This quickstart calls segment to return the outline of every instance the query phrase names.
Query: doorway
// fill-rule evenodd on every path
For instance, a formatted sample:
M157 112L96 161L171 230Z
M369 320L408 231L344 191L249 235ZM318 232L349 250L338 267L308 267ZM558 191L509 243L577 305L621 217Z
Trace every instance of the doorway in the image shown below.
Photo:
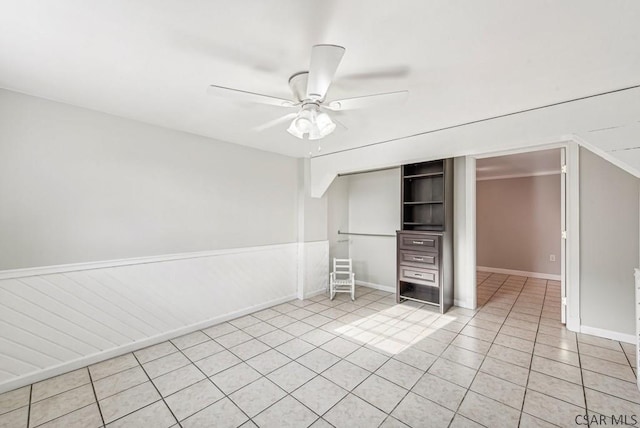
M540 150L475 157L476 264L478 281L477 296L477 306L484 304L504 281L512 281L522 287L543 292L545 303L543 315L566 324L566 238L566 185L566 150L563 146Z

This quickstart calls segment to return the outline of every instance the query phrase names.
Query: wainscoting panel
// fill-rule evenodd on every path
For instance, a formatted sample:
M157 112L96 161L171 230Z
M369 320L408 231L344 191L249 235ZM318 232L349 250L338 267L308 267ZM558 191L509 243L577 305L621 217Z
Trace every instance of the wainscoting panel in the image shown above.
M297 243L184 255L161 257L136 262L116 261L113 266L105 266L105 261L97 264L70 265L66 272L64 266L47 269L47 273L42 273L42 268L17 272L4 271L0 280L0 393L35 381L143 347L238 316L295 298L297 285ZM320 289L326 281L328 242L306 246L305 270L309 283Z
M323 292L328 289L329 265L329 241L316 241L314 242L304 242L304 274L305 278L304 283L304 297L308 298Z

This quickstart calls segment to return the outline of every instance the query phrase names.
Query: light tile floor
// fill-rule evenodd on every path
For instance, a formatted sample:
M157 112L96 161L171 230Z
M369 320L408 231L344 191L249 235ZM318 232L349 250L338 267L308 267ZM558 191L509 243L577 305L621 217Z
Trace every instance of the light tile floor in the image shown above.
M595 417L623 417L640 419L640 394L634 383L634 347L623 343L570 332L559 323L559 284L553 281L478 272L479 311L454 308L443 316L410 301L397 306L389 293L359 287L355 303L342 294L333 301L322 295L306 301L293 301L13 391L0 395L0 427L225 427L407 427L458 427L575 426Z

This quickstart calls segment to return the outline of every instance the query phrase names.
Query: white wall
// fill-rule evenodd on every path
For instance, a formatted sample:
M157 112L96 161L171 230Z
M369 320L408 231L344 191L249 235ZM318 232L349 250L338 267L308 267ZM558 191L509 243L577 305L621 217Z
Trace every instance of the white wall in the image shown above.
M327 191L327 233L330 247L329 254L330 261L334 258L349 258L349 235L338 235L338 231L345 232L349 232L349 207L348 203L349 193L349 176L342 176L335 179Z
M327 196L323 194L322 198L312 198L310 194L310 179L309 160L305 158L297 160L298 168L298 187L297 218L298 263L297 284L297 298L305 299L325 291L328 287L329 263L329 243L327 239Z
M162 128L0 89L0 392L171 338L220 321L294 298L301 284L322 291L327 281L326 201L308 198L308 188L299 196L298 160ZM300 201L308 221L304 230L298 231L298 207ZM296 242L305 234L316 242Z
M299 200L298 207L300 224L298 230L299 234L298 239L306 242L323 241L327 240L327 196L326 194L319 198L311 197L310 190L310 175L309 158L298 159L299 193Z
M297 165L295 159L153 126L105 114L0 89L0 269L8 269L227 248L294 242L296 238L296 215Z
M472 157L456 157L454 161L454 178L453 183L454 189L453 193L454 203L453 247L454 253L454 305L475 310L477 304L476 281L476 236L475 211L476 207L475 198L476 168L476 159Z
M586 149L580 148L580 304L581 322L584 327L590 328L592 333L601 330L633 336L635 332L635 311L634 268L638 267L640 255L639 245L640 191L640 180L594 154Z
M483 267L504 269L555 275L560 275L561 217L561 186L559 173L552 175L484 180L477 181L476 199L477 203L476 219L477 243L477 265ZM549 261L552 253L555 257L555 261Z
M349 176L349 192L348 196L349 218L349 232L358 233L391 235L391 237L349 235L349 253L354 263L354 269L357 281L395 288L396 276L396 250L395 233L400 227L400 168L359 174Z

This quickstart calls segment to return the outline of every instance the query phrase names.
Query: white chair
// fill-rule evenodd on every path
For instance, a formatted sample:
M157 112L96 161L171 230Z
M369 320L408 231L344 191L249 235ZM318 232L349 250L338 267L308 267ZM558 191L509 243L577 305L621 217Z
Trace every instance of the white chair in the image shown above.
M333 258L333 270L330 274L330 279L329 283L330 291L330 299L333 300L336 293L341 292L351 293L351 300L355 300L355 275L352 271L352 259L341 259Z

